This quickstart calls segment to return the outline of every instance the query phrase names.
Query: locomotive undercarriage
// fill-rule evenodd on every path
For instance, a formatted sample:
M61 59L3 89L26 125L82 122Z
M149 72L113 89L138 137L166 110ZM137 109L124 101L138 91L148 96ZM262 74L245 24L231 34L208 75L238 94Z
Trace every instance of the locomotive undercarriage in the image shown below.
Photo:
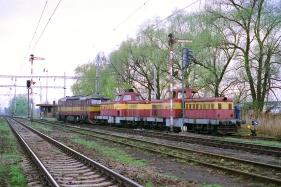
M90 123L90 121L89 121L87 116L77 116L63 115L59 115L58 120L61 121L72 123Z
M235 125L230 122L231 123L226 124L222 123L216 124L185 124L186 128L187 126L187 131L197 133L211 133L212 135L223 134L227 134L229 135L235 132L237 132L238 129L238 125Z
M129 128L151 129L158 129L163 130L167 129L165 122L159 120L159 119L133 117L127 118L129 117L118 117L100 116L96 116L97 122L98 124L107 125L117 126Z

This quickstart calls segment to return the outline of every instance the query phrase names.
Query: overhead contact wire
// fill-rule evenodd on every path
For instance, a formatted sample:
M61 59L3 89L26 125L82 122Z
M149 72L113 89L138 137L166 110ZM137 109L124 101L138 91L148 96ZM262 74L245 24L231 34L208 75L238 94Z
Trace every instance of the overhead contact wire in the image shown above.
M146 3L150 0L147 0L145 3L138 8L130 15L118 25L113 29L115 30L126 21L133 15L141 8L146 5Z
M47 4L48 0L47 0L41 14L40 18L38 22L34 33L30 43L26 52L25 56L24 57L24 62L27 55L31 45L36 34L41 21L43 15ZM20 72L25 64L26 64L26 62L21 66L20 70L18 71Z
M61 1L62 0L60 0L52 14L49 19L43 30L36 43L31 52L34 50L37 45L37 44L39 41L44 32L47 27L49 23L52 18L52 17L56 11Z
M150 28L155 26L156 25L157 25L162 22L170 18L171 17L172 17L182 11L191 6L200 1L201 3L201 0L198 0L194 2L195 3L190 4L187 6L181 9L173 14L169 15L169 16L162 20L161 20L155 24L150 27ZM143 32L147 30L148 29L144 30Z
M158 22L152 25L146 29L141 32L143 33L150 28L155 27L153 26L157 25L162 22L177 14L182 11L191 6L200 1L201 3L201 0L198 0L196 1L191 4L190 4L183 8L173 14L169 15L169 16L162 20L161 20ZM144 5L143 5L140 7L132 14L121 23L116 27L116 28L122 24L129 18L137 11L143 6L145 5L145 3L149 1L146 1L144 4ZM118 44L116 47L119 46Z

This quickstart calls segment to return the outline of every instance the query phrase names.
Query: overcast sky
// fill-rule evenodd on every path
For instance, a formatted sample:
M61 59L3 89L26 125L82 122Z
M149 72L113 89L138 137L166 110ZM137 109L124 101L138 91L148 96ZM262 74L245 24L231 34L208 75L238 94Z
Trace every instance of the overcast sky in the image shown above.
M34 75L47 75L42 69L47 68L49 76L63 76L65 71L67 76L72 76L75 68L79 65L87 63L95 58L98 52L103 51L108 54L128 37L134 37L139 27L147 20L159 16L162 20L169 16L175 8L181 9L195 2L197 2L191 6L186 11L198 9L203 2L199 0L175 0L171 1L155 0L47 0L0 0L0 75L21 75L29 76L31 71L31 66L29 60L29 55L33 54L37 57L44 57L46 60L38 60L34 61ZM15 91L14 87L10 88L6 88L0 87L0 103L2 107L6 105L6 101L13 97ZM63 97L63 89L48 89L48 101L56 100ZM36 89L35 102L40 103L39 95L41 94L42 100L46 101L46 90ZM0 78L0 85L14 85L14 79L6 79ZM59 86L63 86L63 81L48 79L48 85ZM46 80L35 80L37 86L46 86ZM67 95L72 95L69 85L74 81L67 79ZM26 85L26 79L17 79L16 85ZM26 88L17 88L16 93L27 93ZM43 13L39 26L38 24L42 11ZM46 6L44 12L43 11L45 4ZM4 94L11 94L10 96Z

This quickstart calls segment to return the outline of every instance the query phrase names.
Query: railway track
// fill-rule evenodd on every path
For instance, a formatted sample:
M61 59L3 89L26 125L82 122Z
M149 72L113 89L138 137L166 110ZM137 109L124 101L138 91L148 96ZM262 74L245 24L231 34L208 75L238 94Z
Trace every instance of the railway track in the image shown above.
M140 187L141 185L123 176L85 156L36 130L29 127L19 122L9 118L6 118L21 144L24 145L25 149L28 153L34 162L43 174L46 179L49 186L81 187L92 186L105 186L117 187L122 186L131 187Z
M172 145L167 144L167 142L159 143L154 141L153 138L149 139L146 137L139 138L126 135L123 136L105 132L96 129L92 129L80 127L76 127L65 125L66 128L72 127L72 129L66 129L78 133L107 141L110 141L115 143L122 144L125 146L130 146L135 148L144 150L149 152L153 152L160 155L165 155L180 160L187 162L194 162L206 166L214 168L225 171L229 173L235 173L244 176L253 178L269 183L281 185L281 181L279 175L281 171L281 166L277 165L268 164L242 159L217 154L207 153L207 152L188 149L184 147Z
M157 138L175 141L188 143L197 144L214 147L227 149L240 150L257 154L261 154L270 155L278 157L281 157L281 147L264 145L252 143L240 142L222 139L221 137L203 136L191 133L185 134L181 134L181 135L173 133L168 133L151 130L140 130L124 128L116 127L103 126L91 125L82 125L68 124L72 126L83 127L94 129L101 129L115 131L119 133L134 134L144 136ZM64 123L56 122L50 122L55 124L64 125ZM44 121L37 120L40 123L44 123Z

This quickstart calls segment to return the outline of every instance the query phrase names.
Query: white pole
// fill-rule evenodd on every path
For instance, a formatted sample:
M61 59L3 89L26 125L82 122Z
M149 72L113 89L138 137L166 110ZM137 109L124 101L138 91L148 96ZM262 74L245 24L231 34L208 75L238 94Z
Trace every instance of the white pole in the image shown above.
M47 75L46 82L46 104L48 104L48 70L46 70Z
M66 97L66 72L64 72L64 97Z
M33 120L33 88L32 90L33 84L33 65L34 55L32 54L30 55L31 69L31 79L30 83L31 97L31 123Z
M40 80L40 103L42 103L42 82Z
M16 83L17 79L15 78L14 90L15 88L14 92L15 90L14 95L14 116L16 113Z

